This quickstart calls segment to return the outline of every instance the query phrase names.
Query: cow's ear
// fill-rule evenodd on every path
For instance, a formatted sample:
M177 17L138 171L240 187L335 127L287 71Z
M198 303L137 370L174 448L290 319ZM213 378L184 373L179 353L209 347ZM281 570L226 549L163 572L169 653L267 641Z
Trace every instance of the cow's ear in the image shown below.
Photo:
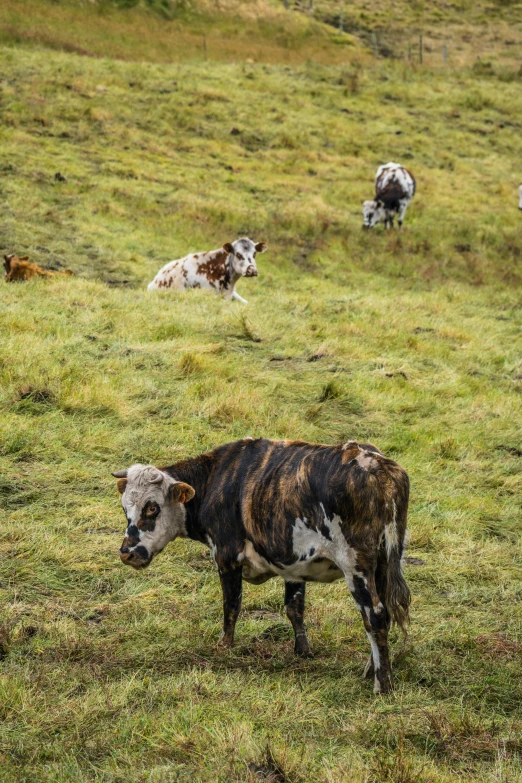
M255 245L255 249L257 253L264 253L267 249L267 243L263 242L260 242Z
M195 490L189 485L183 482L177 482L169 487L169 491L172 501L184 504L189 501L193 498L195 494Z
M227 242L223 244L223 249L228 253L234 253L234 249L231 243Z
M4 267L7 274L10 272L11 266L11 260L10 256L6 255L4 255Z

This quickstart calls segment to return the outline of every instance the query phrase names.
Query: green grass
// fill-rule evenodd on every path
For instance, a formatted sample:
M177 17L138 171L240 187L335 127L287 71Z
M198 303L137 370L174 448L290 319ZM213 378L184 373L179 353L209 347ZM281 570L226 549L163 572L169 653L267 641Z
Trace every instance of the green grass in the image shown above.
M2 82L0 250L19 253L44 266L72 268L76 276L0 286L0 497L4 517L0 535L0 781L200 782L439 783L478 781L515 783L521 779L521 565L520 534L522 366L520 356L522 244L517 198L522 99L516 78L469 69L412 70L397 62L350 61L340 65L223 62L137 63L109 59L111 38L102 29L106 60L53 51L45 41L8 42L0 51ZM409 555L426 563L405 566L414 601L409 640L393 637L396 692L377 699L361 676L369 648L355 607L342 583L309 588L307 619L314 660L295 661L290 623L282 616L282 581L246 589L235 649L218 649L222 604L218 580L205 547L177 541L145 572L130 573L117 558L125 524L111 471L138 461L165 464L247 434L318 441L371 440L406 467L412 480ZM247 307L202 292L148 293L145 285L166 261L193 250L217 247L243 233L270 245L259 261L259 278L238 283ZM391 158L406 163L417 177L418 192L407 213L403 232L361 232L360 201L372 195L375 167Z

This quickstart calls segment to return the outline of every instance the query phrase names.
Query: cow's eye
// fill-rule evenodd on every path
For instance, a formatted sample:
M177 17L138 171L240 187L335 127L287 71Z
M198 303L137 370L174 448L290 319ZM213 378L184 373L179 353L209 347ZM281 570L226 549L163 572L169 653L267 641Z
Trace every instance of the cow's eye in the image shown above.
M153 504L149 506L149 507L147 510L147 515L153 515L157 513L159 509L157 505Z

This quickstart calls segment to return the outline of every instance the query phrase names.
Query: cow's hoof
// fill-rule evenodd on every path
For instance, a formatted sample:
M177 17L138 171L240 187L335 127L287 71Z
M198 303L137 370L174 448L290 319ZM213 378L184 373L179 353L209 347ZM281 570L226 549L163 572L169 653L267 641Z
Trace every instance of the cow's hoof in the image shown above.
M218 640L217 646L222 648L229 649L234 646L234 640L223 636Z
M309 645L308 640L304 638L300 638L295 644L294 648L294 652L295 656L302 658L312 658L314 657Z
M393 691L393 684L390 678L385 678L382 680L378 680L376 676L374 683L374 687L373 691L375 695L384 695L389 693Z

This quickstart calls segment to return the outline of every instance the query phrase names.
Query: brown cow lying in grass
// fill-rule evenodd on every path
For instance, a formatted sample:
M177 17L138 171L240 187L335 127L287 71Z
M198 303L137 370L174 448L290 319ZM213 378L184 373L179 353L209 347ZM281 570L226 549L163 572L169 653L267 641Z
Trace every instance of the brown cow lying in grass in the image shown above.
M27 280L37 276L50 277L57 275L70 275L73 273L69 270L58 272L44 269L37 265L28 261L28 256L18 257L14 254L4 255L4 266L6 273L5 281L9 282Z
M128 526L120 553L121 561L138 569L146 567L175 537L187 537L209 546L217 566L223 591L224 618L222 644L231 645L241 604L242 580L258 585L277 575L285 580L285 607L295 633L295 653L302 656L311 655L303 621L306 582L331 582L343 577L359 609L372 651L364 674L374 679L374 692L387 692L393 687L388 646L388 632L392 619L403 629L408 620L410 593L400 568L404 545L410 480L405 471L371 444L349 441L342 446L314 445L299 441L277 441L247 438L162 469L140 463L115 473Z

